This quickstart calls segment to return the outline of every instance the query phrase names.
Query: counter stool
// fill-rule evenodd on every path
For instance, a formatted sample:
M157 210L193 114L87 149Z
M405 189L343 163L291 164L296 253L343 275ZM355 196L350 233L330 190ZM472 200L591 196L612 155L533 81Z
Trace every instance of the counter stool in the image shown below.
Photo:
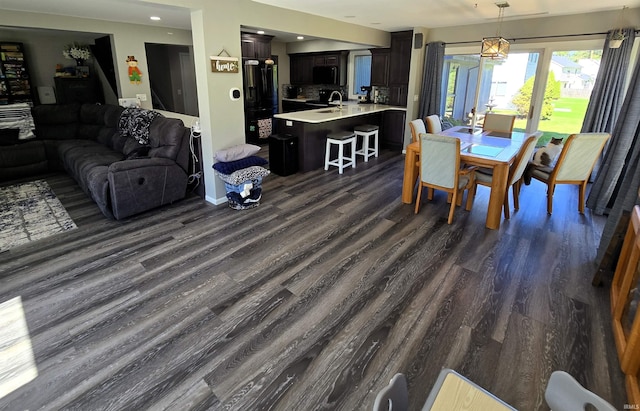
M327 171L330 165L336 166L339 170L339 174L342 174L345 167L351 166L355 169L356 163L355 157L356 153L356 137L354 133L349 131L338 131L336 132L332 132L327 135L324 170ZM330 160L331 144L336 144L338 147L338 156L336 159ZM351 144L350 151L350 157L344 157L344 145Z
M376 125L365 124L363 125L359 125L354 128L354 132L356 136L356 140L359 136L363 136L363 140L362 145L360 149L356 151L356 154L364 156L364 161L368 163L368 158L373 156L378 157L378 133L379 127ZM374 146L370 148L369 138L373 136L374 138Z

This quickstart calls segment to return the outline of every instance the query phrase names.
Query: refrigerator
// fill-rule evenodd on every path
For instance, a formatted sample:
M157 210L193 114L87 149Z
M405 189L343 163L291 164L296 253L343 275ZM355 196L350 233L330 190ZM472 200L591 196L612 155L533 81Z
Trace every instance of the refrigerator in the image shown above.
M256 144L264 144L268 143L268 137L273 133L273 115L278 113L278 89L277 66L272 60L244 59L243 64L244 112L245 112L245 137L247 143Z

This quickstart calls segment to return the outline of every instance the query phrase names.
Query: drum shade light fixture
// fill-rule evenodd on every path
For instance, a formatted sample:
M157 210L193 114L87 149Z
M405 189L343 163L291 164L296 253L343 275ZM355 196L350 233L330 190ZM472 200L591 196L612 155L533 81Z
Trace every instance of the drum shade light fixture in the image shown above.
M504 9L510 5L506 1L501 3L496 3L496 5L499 9L498 24L498 28L495 37L487 37L482 39L481 57L485 57L493 59L504 59L507 57L509 50L509 42L501 36L501 28L504 15Z

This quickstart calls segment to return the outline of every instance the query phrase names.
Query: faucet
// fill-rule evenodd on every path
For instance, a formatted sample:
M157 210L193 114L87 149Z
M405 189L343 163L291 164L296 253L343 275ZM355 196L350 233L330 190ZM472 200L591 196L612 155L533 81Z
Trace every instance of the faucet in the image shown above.
M339 105L339 110L342 110L342 104L343 100L342 99L342 95L339 91L335 90L333 91L332 91L329 97L329 102L331 102L334 94L337 93L339 97L340 104Z

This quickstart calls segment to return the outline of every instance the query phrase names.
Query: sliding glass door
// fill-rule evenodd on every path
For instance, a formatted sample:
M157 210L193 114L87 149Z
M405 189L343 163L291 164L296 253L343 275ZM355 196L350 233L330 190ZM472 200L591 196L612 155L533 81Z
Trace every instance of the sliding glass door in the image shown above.
M544 131L539 144L543 145L553 137L564 137L580 131L592 89L598 72L602 51L597 49L552 51L547 49L544 66L540 67L542 52L511 52L504 61L481 58L476 54L445 55L442 90L441 112L444 122L453 125L470 125L474 122L480 128L487 112L516 115L514 129L520 131Z
M453 125L471 125L474 121L474 114L476 125L481 126L486 113L490 112L516 115L521 121L519 126L524 130L527 121L530 117L533 85L540 53L510 53L506 60L494 60L481 58L477 55L445 55L443 79L443 97L442 106L443 120Z

